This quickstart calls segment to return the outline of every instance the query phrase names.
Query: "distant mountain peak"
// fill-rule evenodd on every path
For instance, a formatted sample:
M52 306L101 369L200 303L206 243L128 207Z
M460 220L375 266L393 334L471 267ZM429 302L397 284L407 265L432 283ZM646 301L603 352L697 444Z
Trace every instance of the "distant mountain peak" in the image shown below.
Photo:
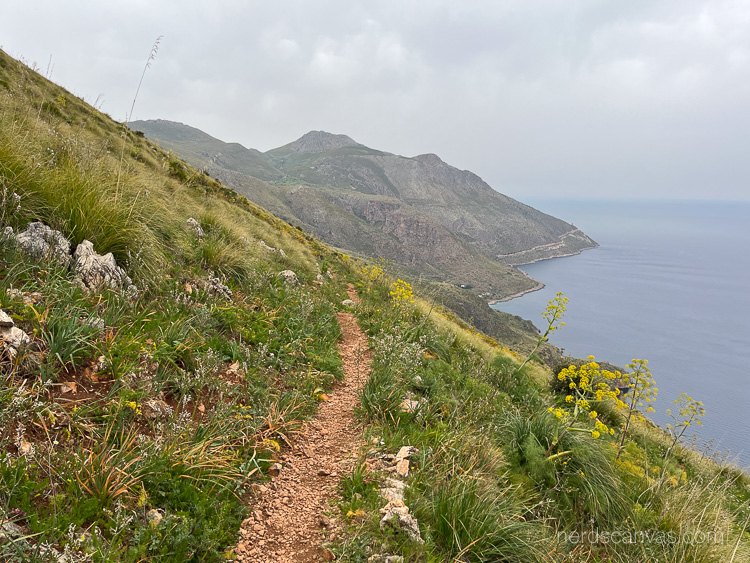
M433 153L429 153L425 154L419 155L413 158L418 161L431 166L435 166L442 165L446 164L439 156Z
M295 141L289 144L288 148L295 152L302 153L314 153L337 149L352 146L362 146L346 135L340 134L334 134L323 131L310 131Z

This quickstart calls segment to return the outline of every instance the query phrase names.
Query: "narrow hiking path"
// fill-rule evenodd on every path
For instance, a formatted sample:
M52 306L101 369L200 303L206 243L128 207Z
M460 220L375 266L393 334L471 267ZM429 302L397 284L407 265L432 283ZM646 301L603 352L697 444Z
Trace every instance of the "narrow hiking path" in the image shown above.
M330 531L332 523L326 516L332 509L328 501L336 496L336 488L342 477L349 472L358 451L360 432L354 417L354 408L358 400L357 394L369 376L371 357L366 336L361 330L354 315L348 312L341 312L336 315L342 330L339 351L343 361L344 380L336 384L314 418L305 425L290 451L285 451L281 457L282 469L266 486L258 487L258 495L250 516L243 523L235 552L238 563L304 563L324 560L324 551L321 545L326 531ZM347 294L356 303L360 302L356 292L350 284Z

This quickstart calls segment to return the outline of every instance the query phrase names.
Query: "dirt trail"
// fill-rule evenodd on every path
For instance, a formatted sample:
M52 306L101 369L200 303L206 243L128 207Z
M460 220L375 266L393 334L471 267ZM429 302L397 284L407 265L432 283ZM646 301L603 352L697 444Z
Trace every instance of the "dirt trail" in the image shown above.
M325 514L333 509L327 501L336 496L336 488L342 477L350 472L359 444L359 432L353 413L357 400L357 393L369 376L371 357L366 338L352 313L340 312L337 316L343 335L339 345L345 379L334 386L328 401L323 402L315 418L307 423L295 442L295 447L281 456L283 469L258 495L250 517L244 521L240 533L240 540L235 550L238 563L304 563L324 560L324 552L321 546L325 533L332 525ZM348 292L352 301L359 302L356 292L350 284Z

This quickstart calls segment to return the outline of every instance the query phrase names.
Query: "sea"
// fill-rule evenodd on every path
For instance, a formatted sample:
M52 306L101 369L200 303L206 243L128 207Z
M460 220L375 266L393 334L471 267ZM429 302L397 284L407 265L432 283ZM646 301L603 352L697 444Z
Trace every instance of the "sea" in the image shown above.
M574 224L599 243L599 247L574 256L545 260L520 267L546 287L492 307L533 321L538 328L545 326L541 313L558 291L570 299L562 328L552 334L551 342L564 349L566 355L584 358L591 355L623 367L635 358L646 359L659 389L652 420L664 428L670 420L665 411L682 392L703 403L706 411L702 426L692 426L686 434L700 451L747 469L750 464L750 202L700 201L526 200L529 205Z

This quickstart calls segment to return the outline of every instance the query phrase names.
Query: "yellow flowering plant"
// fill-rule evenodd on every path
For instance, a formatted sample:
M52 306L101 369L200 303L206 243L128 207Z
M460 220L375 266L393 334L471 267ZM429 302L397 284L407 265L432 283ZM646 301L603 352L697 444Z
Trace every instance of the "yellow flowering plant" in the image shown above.
M672 413L672 409L666 409L667 414L672 418L674 424L668 422L667 427L669 433L673 439L664 457L666 461L675 445L682 437L688 428L693 425L702 425L701 418L706 414L702 402L695 400L685 393L681 393L673 403L679 406L679 411L676 416Z
M627 414L620 443L618 449L617 460L620 457L631 421L634 416L641 421L644 419L643 414L639 411L635 413L636 407L644 407L644 402L648 405L645 412L653 412L654 410L650 403L654 401L658 393L658 389L655 385L653 377L647 365L648 361L639 359L633 359L631 363L627 366L631 371L626 374L627 380L630 387L629 391L630 395L628 404L621 401L617 405L627 409Z
M625 406L619 397L620 393L619 389L610 385L621 377L620 372L612 372L602 369L595 361L594 356L589 356L586 363L579 367L572 365L562 370L558 375L559 380L567 383L568 393L565 398L565 407L551 407L547 410L560 420L563 426L563 432L551 443L545 455L549 460L571 452L563 452L553 455L551 453L559 443L562 438L570 431L589 432L593 438L598 438L603 434L613 435L615 431L600 420L598 412L592 407L592 403L596 403L608 400L615 400L618 405ZM580 419L588 419L594 421L594 428L576 426Z
M559 328L565 326L565 323L561 321L565 313L567 304L570 300L564 296L562 292L558 292L554 298L549 301L545 310L542 315L547 323L547 327L544 333L539 335L535 346L525 359L521 365L516 369L514 373L518 373L528 362L541 345L542 343L547 341L550 334Z
M397 279L391 286L390 296L393 303L397 308L402 308L415 303L414 299L412 287L409 283L401 279Z

